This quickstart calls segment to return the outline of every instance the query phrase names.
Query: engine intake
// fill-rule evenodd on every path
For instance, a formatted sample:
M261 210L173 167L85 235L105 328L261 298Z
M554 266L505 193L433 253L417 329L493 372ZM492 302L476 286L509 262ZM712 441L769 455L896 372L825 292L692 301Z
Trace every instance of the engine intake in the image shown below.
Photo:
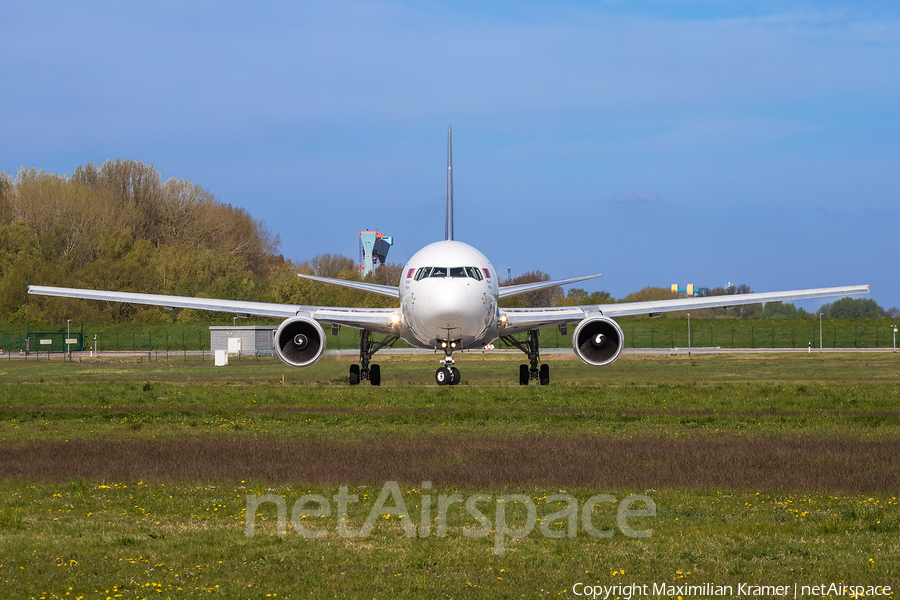
M304 367L313 364L319 360L324 352L326 344L324 331L315 320L305 317L294 317L285 320L276 330L274 340L274 349L279 358L285 363L294 367Z
M623 347L624 336L621 327L609 317L599 316L584 319L576 328L573 334L573 347L578 357L585 363L592 366L604 366L616 361Z

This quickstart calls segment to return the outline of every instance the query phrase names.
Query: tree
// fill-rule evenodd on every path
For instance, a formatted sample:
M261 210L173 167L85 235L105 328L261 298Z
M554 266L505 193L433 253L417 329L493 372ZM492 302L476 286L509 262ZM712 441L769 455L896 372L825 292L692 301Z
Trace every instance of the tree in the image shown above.
M161 216L162 210L161 175L156 172L153 164L148 165L132 159L107 159L100 168L97 183L111 193L115 203L131 217L131 229L136 239L148 239L155 245L160 245L163 230Z
M732 285L725 287L719 287L707 289L706 296L715 296L732 295L737 292L736 286ZM726 307L715 307L717 308L704 309L705 316L712 317L728 315Z
M790 319L803 318L811 316L804 308L797 308L793 303L773 302L764 303L763 309L761 314L762 318Z
M9 315L19 315L28 302L27 287L40 265L40 261L37 253L38 239L21 223L0 225L0 314L6 322L17 319Z
M709 289L706 295L711 296L733 295L753 293L750 287L744 283L736 286L732 285L728 287L720 287ZM736 305L737 315L741 318L751 318L759 316L764 310L762 304ZM714 316L721 316L729 314L724 306L719 308L709 309ZM773 310L780 310L773 307ZM789 311L791 309L784 309Z
M639 302L663 300L678 298L679 296L677 292L673 292L670 288L664 288L648 286L637 292L631 293L621 300L621 302Z
M855 298L846 297L832 303L826 304L821 307L819 311L823 313L826 318L848 319L851 318L879 318L884 316L885 312L873 299L863 298Z
M731 285L727 287L721 287L711 288L707 290L706 296L714 296L731 295L737 293L737 286Z
M504 299L500 301L500 306L504 308L545 307L554 305L557 300L563 297L561 287L557 286ZM551 281L550 275L537 270L523 274L508 281L507 286L501 286L501 288L511 285L516 285L546 281Z
M386 263L375 268L373 272L366 277L365 280L384 285L397 286L399 285L403 271L404 265L397 263Z
M147 309L132 305L74 302L26 296L27 284L66 286L153 293L210 296L220 291L225 297L242 296L270 302L274 292L266 281L285 259L276 253L280 240L244 209L220 202L206 188L180 179L163 180L153 166L128 159L82 164L68 177L33 168L21 168L14 179L0 172L0 311L0 319L21 321L72 318L112 321L141 318ZM173 313L165 311L145 318L170 319Z
M341 273L347 271L351 271L356 269L356 263L353 259L343 255L326 253L318 255L308 260L300 262L297 267L301 273L323 277L338 278Z
M589 293L585 290L580 288L572 288L566 293L565 297L560 296L555 305L558 306L579 306L608 304L615 301L608 292L600 291Z
M0 172L0 225L9 224L12 222L11 200L12 189L12 185L8 176L5 172Z

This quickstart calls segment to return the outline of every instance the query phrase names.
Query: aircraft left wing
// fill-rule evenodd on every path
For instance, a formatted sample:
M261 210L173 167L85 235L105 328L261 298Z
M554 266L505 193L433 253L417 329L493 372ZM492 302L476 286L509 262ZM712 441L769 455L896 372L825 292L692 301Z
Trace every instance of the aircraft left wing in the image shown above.
M321 323L341 325L389 334L396 331L391 322L391 317L397 313L397 309L383 308L346 308L239 301L203 298L67 288L30 285L28 289L29 294L131 303L158 306L165 308L189 308L242 315L285 319L299 315L307 315Z
M663 313L771 302L864 294L869 293L869 285L850 286L789 291L671 299L667 300L565 307L529 308L513 308L501 309L501 319L505 318L506 326L500 330L504 336L529 330L579 322L591 313L601 314L607 317L616 317L646 315L652 316Z

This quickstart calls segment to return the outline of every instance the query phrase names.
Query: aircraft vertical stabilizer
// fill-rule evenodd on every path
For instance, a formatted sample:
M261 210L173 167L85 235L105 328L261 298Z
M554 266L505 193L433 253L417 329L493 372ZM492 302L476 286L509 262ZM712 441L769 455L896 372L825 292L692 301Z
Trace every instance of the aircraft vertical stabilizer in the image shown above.
M445 240L454 240L453 194L452 161L452 146L451 129L448 125L448 146L447 169L447 190L445 228Z

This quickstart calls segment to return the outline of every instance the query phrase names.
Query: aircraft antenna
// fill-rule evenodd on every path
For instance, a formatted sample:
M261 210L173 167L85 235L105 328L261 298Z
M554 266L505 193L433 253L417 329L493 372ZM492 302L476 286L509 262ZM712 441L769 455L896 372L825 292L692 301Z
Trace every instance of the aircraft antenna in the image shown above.
M454 240L453 198L452 158L452 146L451 127L448 125L448 146L447 169L447 191L445 225L445 240Z

